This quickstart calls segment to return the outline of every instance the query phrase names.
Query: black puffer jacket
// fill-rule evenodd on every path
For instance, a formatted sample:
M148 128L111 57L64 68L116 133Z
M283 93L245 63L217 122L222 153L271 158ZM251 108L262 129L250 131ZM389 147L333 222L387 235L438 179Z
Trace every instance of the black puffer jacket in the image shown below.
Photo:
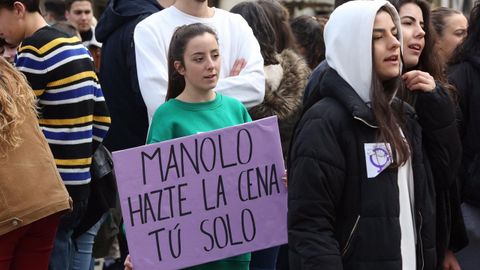
M108 135L103 142L110 151L115 151L138 146L145 145L148 127L148 119L146 107L139 89L136 66L133 34L136 26L141 20L162 9L156 0L111 0L96 27L95 35L97 40L103 43L102 50L100 72L100 79L106 102L110 112L112 121Z
M463 200L480 208L480 90L480 55L469 57L463 62L449 68L449 82L456 86L459 96L459 102L462 114L460 126L460 130L463 147L462 168L460 171L461 185Z
M328 69L321 81L320 93L323 98L307 111L301 119L296 130L290 154L289 171L289 210L288 217L290 260L290 268L300 270L310 269L401 270L402 264L400 247L401 235L399 220L399 196L396 169L387 169L374 178L367 179L364 149L364 144L375 142L377 133L376 122L370 109L350 86L332 69ZM404 132L412 151L415 205L414 213L417 239L417 269L435 270L436 261L435 244L435 189L430 165L429 156L435 156L433 161L437 164L443 163L443 174L450 170L449 164L458 159L459 151L442 144L456 127L453 105L443 88L437 87L433 93L419 93L417 98L418 116L409 105L397 104L404 107L405 115ZM425 143L425 138L433 138L429 143Z

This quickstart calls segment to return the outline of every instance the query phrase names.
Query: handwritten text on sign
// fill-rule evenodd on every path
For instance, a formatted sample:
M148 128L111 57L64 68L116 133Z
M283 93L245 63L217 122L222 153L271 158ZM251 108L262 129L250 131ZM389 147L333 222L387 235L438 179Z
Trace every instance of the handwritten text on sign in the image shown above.
M282 244L287 242L286 215L286 190L281 180L284 168L276 116L246 124L113 153L117 181L130 251L136 270L157 269L177 269L212 261Z

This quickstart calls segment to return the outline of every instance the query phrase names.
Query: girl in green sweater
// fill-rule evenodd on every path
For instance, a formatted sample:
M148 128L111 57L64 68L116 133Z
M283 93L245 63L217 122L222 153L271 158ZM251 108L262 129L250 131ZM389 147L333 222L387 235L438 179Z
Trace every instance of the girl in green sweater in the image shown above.
M217 37L216 33L209 27L203 24L198 23L179 27L173 34L168 53L168 72L169 78L166 102L157 109L153 117L148 136L147 143L153 143L214 130L252 121L244 105L236 100L214 92L220 72L220 55ZM189 268L189 270L249 270L250 253L237 256ZM129 257L125 263L126 269L133 269Z

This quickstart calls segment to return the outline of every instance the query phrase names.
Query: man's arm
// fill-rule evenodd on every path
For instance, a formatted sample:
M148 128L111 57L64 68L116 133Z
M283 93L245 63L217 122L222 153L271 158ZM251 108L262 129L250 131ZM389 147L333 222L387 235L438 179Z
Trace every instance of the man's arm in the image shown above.
M224 95L235 98L242 102L247 108L250 108L261 103L263 101L265 90L264 62L260 51L260 47L251 29L245 20L240 15L234 14L229 14L232 16L238 16L235 25L231 25L236 29L230 29L231 38L235 38L236 40L238 51L236 52L220 52L224 54L228 53L239 56L233 60L244 59L246 64L237 76L231 76L220 79L215 90ZM225 74L230 74L232 70L227 70ZM234 64L230 69L234 69Z
M150 123L156 110L159 106L165 102L168 83L167 51L165 46L165 42L170 42L170 40L164 41L155 30L142 22L137 25L134 32L135 51L138 80L141 94L146 105Z

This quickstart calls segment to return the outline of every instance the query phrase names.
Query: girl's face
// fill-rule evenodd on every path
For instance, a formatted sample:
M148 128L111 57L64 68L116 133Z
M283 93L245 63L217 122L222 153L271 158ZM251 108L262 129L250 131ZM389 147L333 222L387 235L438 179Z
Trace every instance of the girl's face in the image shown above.
M398 31L389 13L385 11L381 11L376 14L373 29L372 39L373 53L373 65L375 71L381 82L382 81L388 80L400 75L400 43L397 37Z
M417 65L421 54L425 45L425 38L424 23L423 14L419 6L413 3L408 3L401 6L399 13L401 21L403 38L403 46L404 50L403 55L404 64L407 69L411 68Z
M468 24L466 17L462 14L454 14L443 19L445 27L443 31L442 36L438 36L435 46L444 61L448 61L456 47L463 41L467 34L467 30Z
M13 46L9 44L5 44L0 50L1 52L1 56L3 56L8 62L13 63L14 63L16 54L17 54L17 46Z
M186 88L199 91L209 91L216 87L220 70L220 57L218 43L214 35L207 33L195 37L188 41L184 55L183 54L184 65L179 61L175 61L174 65L178 72L185 77Z

